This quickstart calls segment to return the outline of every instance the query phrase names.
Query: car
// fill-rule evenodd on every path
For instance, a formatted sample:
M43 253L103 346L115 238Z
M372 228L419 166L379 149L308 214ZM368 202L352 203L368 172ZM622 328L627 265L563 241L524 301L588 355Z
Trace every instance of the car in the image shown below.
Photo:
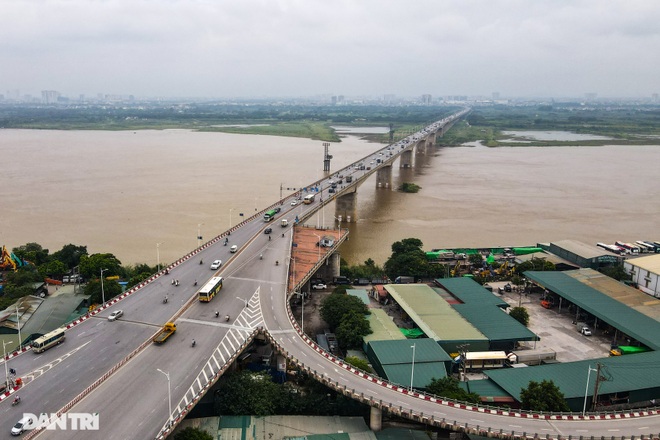
M113 311L108 317L109 322L110 321L114 321L123 316L123 311L121 310L115 310L117 311Z
M272 233L272 229L271 227L267 227L264 231L264 234L270 234Z
M312 289L317 290L322 290L327 289L327 285L322 283L320 283L312 285Z
M291 206L296 206L298 204L297 200L293 200L291 203Z
M18 436L22 434L27 428L27 426L32 424L32 422L33 422L31 417L26 416L22 418L13 426L11 430L11 434L14 436Z
M581 333L585 336L591 336L592 334L591 329L587 327L583 327L581 330Z
M222 261L220 260L214 260L211 265L210 268L211 270L215 270L220 268L222 264Z

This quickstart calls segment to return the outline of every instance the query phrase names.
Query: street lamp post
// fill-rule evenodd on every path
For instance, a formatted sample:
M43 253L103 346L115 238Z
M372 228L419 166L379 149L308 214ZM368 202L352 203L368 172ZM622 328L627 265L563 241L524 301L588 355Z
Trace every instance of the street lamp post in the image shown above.
M168 385L168 392L169 412L169 416L168 416L170 427L172 423L172 414L171 395L171 391L170 376L168 372L167 373L158 368L156 370L163 374L167 377Z
M20 321L20 317L19 312L18 305L16 305L16 312L18 336L19 348L19 353L22 349L22 341L21 334Z
M104 290L103 273L103 272L109 270L107 269L101 269L100 272L101 289L102 293L102 303L105 304Z
M412 344L414 345L411 345L412 351L412 363L411 374L410 391L412 391L413 387L414 372L415 352L416 344Z
M583 407L582 414L584 416L586 411L587 397L590 378L590 374L593 370L595 372L599 370L595 369L593 369L589 364L588 369L588 373L586 385L585 390L585 394Z
M157 271L160 271L160 264L159 247L160 245L164 243L162 242L158 242L160 243L156 243L157 251Z

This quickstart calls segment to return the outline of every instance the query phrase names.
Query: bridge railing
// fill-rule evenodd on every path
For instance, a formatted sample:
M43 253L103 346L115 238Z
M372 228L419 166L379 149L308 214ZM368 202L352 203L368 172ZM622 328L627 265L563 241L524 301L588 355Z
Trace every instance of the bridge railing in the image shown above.
M588 412L584 414L571 412L544 412L521 410L515 410L448 399L438 396L406 388L375 376L346 363L340 358L326 351L307 336L295 320L289 301L286 302L287 312L292 325L304 342L318 353L345 370L352 373L361 378L406 395L422 400L465 410L501 416L520 418L546 420L596 420L619 419L644 416L660 415L660 407L647 408L643 410L635 411ZM323 383L327 384L339 392L368 404L414 420L457 431L486 436L510 439L551 439L550 435L543 433L530 433L522 431L506 431L476 424L463 423L445 418L437 418L431 414L425 414L412 409L385 403L382 400L347 387L312 369L301 360L293 356L280 345L269 333L267 336L273 346L295 364ZM647 435L639 435L644 439L656 439L660 436L657 432ZM632 435L627 438L633 440L639 436ZM559 435L555 439L567 439ZM621 440L627 439L622 435Z

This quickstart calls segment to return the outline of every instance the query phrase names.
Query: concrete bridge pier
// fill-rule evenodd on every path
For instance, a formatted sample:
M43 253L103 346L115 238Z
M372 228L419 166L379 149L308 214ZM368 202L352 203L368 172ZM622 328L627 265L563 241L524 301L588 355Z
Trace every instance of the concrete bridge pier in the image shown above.
M371 407L370 416L370 429L375 432L381 431L382 427L382 410L376 407Z
M411 151L410 149L402 152L400 156L400 168L408 168L412 167L413 161L412 149Z
M335 252L327 259L327 269L325 273L330 273L332 278L340 275L340 256L339 252Z
M426 154L427 150L426 149L426 141L427 140L423 139L419 141L418 141L415 147L417 154Z
M390 188L392 184L392 166L382 166L376 173L376 178L377 182L376 186L379 188L383 187L384 188Z
M335 217L339 218L341 215L342 221L351 222L356 220L357 191L356 193L355 189L353 192L348 192L341 195L336 198L335 209ZM380 170L377 173L379 176Z

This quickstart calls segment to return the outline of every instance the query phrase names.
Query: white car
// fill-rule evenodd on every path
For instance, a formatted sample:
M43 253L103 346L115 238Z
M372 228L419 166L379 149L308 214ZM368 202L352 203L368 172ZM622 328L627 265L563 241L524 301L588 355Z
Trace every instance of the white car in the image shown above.
M220 268L222 264L222 261L220 260L214 260L210 267L211 270L216 270Z
M317 290L322 290L327 289L327 285L322 283L320 283L312 285L312 289Z
M27 416L22 418L13 426L11 430L11 434L14 436L18 436L22 434L25 430L26 429L26 425L31 425L32 423L32 418Z
M121 310L116 310L109 315L108 318L109 321L114 321L123 316L123 311Z
M293 200L291 203L291 206L296 206L298 204L297 200Z

